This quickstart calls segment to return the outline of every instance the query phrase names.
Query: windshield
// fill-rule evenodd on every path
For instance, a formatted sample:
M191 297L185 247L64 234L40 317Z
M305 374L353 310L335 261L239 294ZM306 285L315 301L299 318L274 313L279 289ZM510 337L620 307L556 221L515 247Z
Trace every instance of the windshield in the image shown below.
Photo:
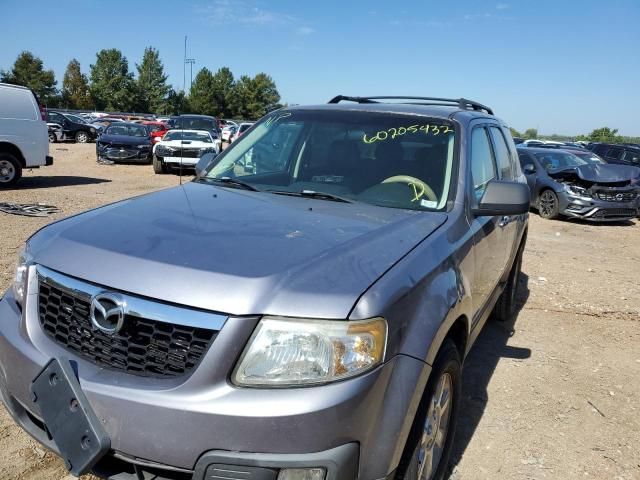
M585 152L574 152L575 155L589 163L596 164L603 164L607 163L601 157L591 152L587 151Z
M227 177L239 179L263 191L301 193L318 192L381 206L411 209L441 209L445 205L450 185L454 144L454 125L448 121L416 116L346 111L281 111L272 113L219 157L205 177L211 179Z
M535 153L536 158L547 171L569 168L588 164L589 162L569 153L563 152L548 152L543 153Z
M109 135L119 135L139 137L147 137L148 135L146 128L144 126L136 125L116 125L114 124L107 128L105 133Z
M205 132L192 132L170 131L163 137L163 141L185 140L186 141L197 141L207 143L212 143L212 140L209 134Z
M213 119L193 117L181 117L174 120L174 128L190 129L195 130L216 130L216 123Z
M87 124L87 121L79 116L67 114L66 117L73 122L83 124Z

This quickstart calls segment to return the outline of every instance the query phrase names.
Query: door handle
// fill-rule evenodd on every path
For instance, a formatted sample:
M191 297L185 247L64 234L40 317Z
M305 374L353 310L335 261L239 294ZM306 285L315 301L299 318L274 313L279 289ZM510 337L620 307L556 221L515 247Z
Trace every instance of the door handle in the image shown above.
M511 217L509 216L502 216L498 224L499 227L503 228L511 222Z

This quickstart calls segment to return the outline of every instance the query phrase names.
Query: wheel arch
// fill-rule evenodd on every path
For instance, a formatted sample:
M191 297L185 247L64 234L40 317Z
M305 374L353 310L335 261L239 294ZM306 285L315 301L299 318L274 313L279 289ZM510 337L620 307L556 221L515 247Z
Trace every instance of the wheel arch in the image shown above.
M0 142L0 153L8 153L14 155L18 160L23 168L26 168L26 164L25 159L19 147L12 143L8 142Z

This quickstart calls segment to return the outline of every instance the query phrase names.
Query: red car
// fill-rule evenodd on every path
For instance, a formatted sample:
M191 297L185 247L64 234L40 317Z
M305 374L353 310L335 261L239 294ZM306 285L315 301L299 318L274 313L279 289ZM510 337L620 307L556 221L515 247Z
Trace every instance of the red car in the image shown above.
M160 141L164 135L168 131L168 127L165 123L154 121L143 121L142 124L147 126L150 132L151 140L153 145L154 144Z

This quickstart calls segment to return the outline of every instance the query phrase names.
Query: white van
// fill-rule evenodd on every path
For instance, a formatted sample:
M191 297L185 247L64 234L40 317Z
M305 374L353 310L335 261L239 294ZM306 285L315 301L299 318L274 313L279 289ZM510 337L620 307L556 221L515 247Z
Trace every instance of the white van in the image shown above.
M43 110L33 92L25 87L0 83L0 188L15 184L21 177L23 168L36 168L53 165L53 158L48 155L49 151L48 131Z

